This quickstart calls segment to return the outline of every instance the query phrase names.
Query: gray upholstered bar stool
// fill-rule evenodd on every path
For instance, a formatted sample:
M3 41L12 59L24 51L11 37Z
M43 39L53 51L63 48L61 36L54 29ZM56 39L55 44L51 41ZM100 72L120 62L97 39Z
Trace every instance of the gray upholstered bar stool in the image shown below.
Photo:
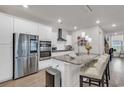
M80 86L83 86L83 83L89 83L89 87L92 83L94 85L101 86L101 83L103 87L105 83L108 87L109 86L108 82L107 69L108 62L107 58L108 60L108 55L102 55L98 60L93 66L90 66L84 69L84 67L81 68L80 75ZM89 81L88 82L83 80L85 78L87 78ZM106 76L106 78L103 77ZM104 82L105 79L106 82ZM96 82L94 83L92 82ZM97 82L97 85L96 83Z

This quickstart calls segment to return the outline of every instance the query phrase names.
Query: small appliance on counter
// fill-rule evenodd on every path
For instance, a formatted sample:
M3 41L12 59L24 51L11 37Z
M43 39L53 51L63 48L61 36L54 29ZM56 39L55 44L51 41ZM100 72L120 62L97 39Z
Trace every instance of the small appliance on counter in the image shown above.
M52 47L52 51L58 50L57 49L57 47Z
M65 45L65 50L71 50L69 51L73 50L72 45Z
M13 79L16 79L24 76L29 75L38 71L38 45L39 37L35 35L32 35L20 33L14 33L13 36Z
M51 45L51 41L40 41L40 58L46 57L50 57L51 55L51 49L52 51Z

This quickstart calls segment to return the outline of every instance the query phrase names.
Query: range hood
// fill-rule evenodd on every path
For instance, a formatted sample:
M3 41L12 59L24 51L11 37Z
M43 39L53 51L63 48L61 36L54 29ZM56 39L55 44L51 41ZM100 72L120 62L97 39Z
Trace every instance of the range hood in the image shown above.
M63 38L62 35L62 28L59 28L58 31L58 37L57 41L65 41L67 40Z

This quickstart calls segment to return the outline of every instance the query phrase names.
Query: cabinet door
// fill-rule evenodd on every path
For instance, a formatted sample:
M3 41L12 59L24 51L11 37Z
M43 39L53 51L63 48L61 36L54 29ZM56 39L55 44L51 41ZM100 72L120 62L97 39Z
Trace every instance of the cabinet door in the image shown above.
M52 35L51 32L52 34L51 27L46 26L39 24L38 27L39 39L42 40L51 40L52 39Z
M6 81L7 80L12 79L12 73L13 75L12 70L13 72L12 65L12 51L11 50L13 49L9 46L11 45L0 45L0 82Z
M31 28L30 26L31 30L29 31L28 32L28 33L34 35L38 35L38 24L34 22L30 22Z
M72 45L72 42L71 37L72 39L71 35L67 35L67 40L66 44L68 45Z
M14 32L17 33L27 33L30 29L30 24L26 21L16 18L14 18Z
M52 41L52 29L50 28L49 27L46 35L46 40L51 41Z
M13 25L13 18L12 17L5 14L0 13L0 44L4 44L7 43L8 44L12 43L12 39Z
M25 33L34 35L38 35L38 27L37 23L36 23L29 21L17 18L14 18L14 32L21 33Z

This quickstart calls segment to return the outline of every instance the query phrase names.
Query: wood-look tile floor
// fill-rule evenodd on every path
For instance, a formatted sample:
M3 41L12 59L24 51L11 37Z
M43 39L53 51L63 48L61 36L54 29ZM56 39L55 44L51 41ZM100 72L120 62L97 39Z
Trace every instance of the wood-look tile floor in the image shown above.
M45 70L41 70L43 71L39 71L38 73L25 77L15 80L11 80L0 84L0 87L45 87ZM123 86L124 88L124 58L113 58L113 59L110 63L110 70L111 76L111 80L109 80L109 86L112 87L119 87ZM84 85L84 87L86 87L89 85ZM93 87L95 86L90 86Z
M11 80L0 84L0 87L45 87L45 70L41 70L43 71L39 71L39 72L25 77L15 80Z
M108 82L110 82L110 86L113 87L124 87L124 58L113 58L111 62L110 61L110 66L111 80Z

